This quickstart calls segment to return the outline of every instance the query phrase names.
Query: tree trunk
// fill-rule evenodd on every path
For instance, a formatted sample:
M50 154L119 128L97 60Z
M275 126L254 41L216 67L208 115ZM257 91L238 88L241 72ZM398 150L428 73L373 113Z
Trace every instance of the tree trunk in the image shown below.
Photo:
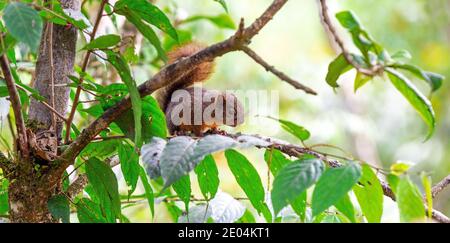
M43 183L34 173L27 176L22 176L17 178L10 183L8 192L10 209L9 213L11 222L18 223L47 223L56 222L52 217L48 210L47 203L50 198L56 194L56 191L47 187L46 183Z
M29 160L22 163L15 163L14 174L10 176L9 193L10 218L11 222L20 222L47 223L56 222L49 212L47 204L49 199L53 196L57 194L58 185L52 185L43 178L49 178L44 176L52 164L50 160L47 160L37 153L35 148L32 152ZM72 74L74 65L76 52L77 30L75 27L64 26L53 24L52 42L54 82L55 86L54 90L55 110L60 114L65 114L67 109L70 89L65 85L71 82L67 76ZM61 134L63 126L63 122L58 120L56 128L56 135L54 128L51 128L52 122L52 111L43 105L38 101L32 100L30 105L28 125L36 144L40 145L48 143L49 136L41 136L38 134L51 134L50 139L56 137L61 138ZM50 30L45 23L40 45L36 67L34 87L41 95L47 99L47 103L51 104L52 93L51 80L52 75L49 51L50 37ZM71 9L79 12L81 4L79 0L60 0L61 4L64 9ZM56 154L57 146L53 146L52 151ZM57 143L59 146L59 138ZM58 177L60 179L62 175Z

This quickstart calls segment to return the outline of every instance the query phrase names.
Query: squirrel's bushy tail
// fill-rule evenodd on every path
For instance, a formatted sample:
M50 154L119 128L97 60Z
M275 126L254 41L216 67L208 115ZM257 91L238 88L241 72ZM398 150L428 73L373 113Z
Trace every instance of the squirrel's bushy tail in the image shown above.
M177 90L189 87L195 83L200 82L207 80L213 71L214 67L214 62L205 62L200 64L188 74L182 77L174 83L163 88L158 91L157 98L159 104L162 110L165 111L173 93ZM205 46L195 42L191 42L174 49L168 53L169 65L183 58L188 57L196 53L204 48Z

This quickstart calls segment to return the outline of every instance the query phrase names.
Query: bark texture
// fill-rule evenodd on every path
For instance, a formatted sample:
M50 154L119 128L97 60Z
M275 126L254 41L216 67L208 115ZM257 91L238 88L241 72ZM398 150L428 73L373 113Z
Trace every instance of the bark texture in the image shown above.
M38 101L32 99L29 112L29 130L27 130L28 138L32 138L30 143L31 147L31 156L28 160L17 161L14 172L10 177L9 194L10 218L11 222L44 223L49 223L56 222L52 217L48 210L47 202L53 196L57 194L60 183L50 186L43 175L47 173L52 164L50 160L46 158L47 152L56 152L56 146L52 146L54 151L44 151L43 157L43 150L36 150L36 146L42 149L42 144L48 144L49 138L46 134L52 125L52 111ZM65 114L67 109L70 89L65 85L70 82L68 75L72 74L76 55L77 28L53 24L53 32L51 35L49 25L45 23L43 33L41 39L37 62L36 66L34 87L41 95L47 99L47 103L51 105L52 91L51 81L52 73L50 59L50 43L52 43L54 83L55 84L54 93L55 105L54 109L60 114ZM66 9L80 10L80 0L60 0L62 7ZM56 130L56 134L60 139L63 125L63 122L58 119ZM50 137L55 136L52 131Z
M67 75L72 74L75 60L77 35L77 29L73 27L69 27L53 24L53 55L55 94L55 105L54 109L60 114L65 114L68 106L68 101L70 89L66 85L71 82ZM44 97L48 100L47 103L50 104L52 94L50 61L49 50L49 29L45 23L40 45L39 52L36 68L36 76L34 88ZM49 129L52 121L52 111L36 100L32 99L29 114L29 121L39 125L36 132L44 131ZM80 10L80 4L79 0L61 0L62 7L67 9ZM64 121L58 120L57 125L57 132L59 138L60 136Z

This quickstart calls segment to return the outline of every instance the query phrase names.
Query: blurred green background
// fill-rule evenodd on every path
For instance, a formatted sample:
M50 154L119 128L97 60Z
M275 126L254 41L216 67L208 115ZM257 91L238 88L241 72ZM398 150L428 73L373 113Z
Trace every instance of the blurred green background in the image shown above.
M435 183L450 173L450 108L450 87L448 82L431 98L437 117L437 127L433 138L423 143L428 129L419 116L401 95L386 81L379 78L360 89L356 95L353 91L354 72L349 72L340 79L341 88L335 91L326 84L325 79L328 64L337 56L322 26L316 0L291 0L259 35L254 38L251 47L268 62L295 79L319 92L318 96L307 95L293 88L266 71L243 53L237 52L228 54L218 59L216 71L206 86L211 88L225 90L274 90L279 92L279 115L281 119L289 120L302 125L313 134L308 144L332 144L342 148L361 160L385 168L398 161L404 161L412 164L411 175L420 186L419 172L428 172ZM450 78L450 0L341 0L329 2L330 11L352 10L373 37L392 53L405 48L413 55L412 63ZM196 15L215 16L225 13L220 4L211 0L158 0L157 5L168 12L173 21ZM208 21L203 20L178 25L180 33L190 32L194 40L207 44L212 44L223 40L233 34L235 30L219 28ZM272 0L227 0L230 15L236 24L242 16L248 25L270 5ZM276 122L263 118L259 125L244 124L236 130L250 134L259 134L278 138L297 143L296 139L281 130ZM142 83L158 70L149 66L155 50L144 40L141 51L141 61L132 68L137 80ZM227 167L224 155L219 153L215 157L219 165L221 183L220 189L236 197L245 196ZM146 202L125 209L124 213L133 222L152 222ZM243 152L257 168L265 186L267 183L267 169L263 157L263 151L252 149ZM436 198L434 207L450 216L450 188ZM398 222L397 206L389 199L385 198L384 222ZM172 222L164 205L157 204L154 222ZM430 93L428 86L420 80L412 79L425 95ZM201 197L194 174L190 176L196 197ZM95 13L98 3L93 0L87 11ZM120 178L121 191L125 194L127 189L124 180ZM116 32L105 23L103 33ZM7 134L6 124L2 124L2 133ZM339 29L342 36L347 36L345 30ZM79 124L86 124L86 120L78 119ZM140 194L144 190L139 187L135 194ZM347 47L351 48L351 42L346 42ZM114 170L120 175L120 167ZM24 80L31 79L25 75Z

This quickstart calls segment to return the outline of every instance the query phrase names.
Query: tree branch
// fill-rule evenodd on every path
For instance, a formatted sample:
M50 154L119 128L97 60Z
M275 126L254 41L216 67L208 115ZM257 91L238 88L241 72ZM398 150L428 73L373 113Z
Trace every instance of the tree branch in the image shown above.
M308 94L317 95L317 92L316 92L310 88L294 80L282 72L278 70L273 66L272 66L265 61L256 53L250 48L247 46L242 46L241 49L244 52L250 57L257 63L264 67L267 71L272 73L278 77L282 80L285 81L297 89L302 90Z
M446 177L441 181L434 186L432 188L432 197L434 198L441 192L449 185L450 185L450 175L449 175Z
M259 33L259 32L285 4L288 0L274 0L270 6L253 24L244 29L242 23L238 31L232 36L226 40L208 47L189 57L181 60L165 67L151 79L139 86L139 91L142 97L149 95L158 89L177 81L177 80L190 72L201 63L210 61L227 53L240 50L241 47L249 43L252 38ZM115 119L126 111L131 108L131 102L129 96L119 102L115 105L104 112L104 114L88 126L78 137L75 141L68 146L68 147L55 163L57 166L53 167L48 175L49 182L51 186L55 185L67 167L71 165L82 149L86 147L95 136L103 130L107 128Z
M0 64L3 74L5 78L8 91L15 118L16 127L18 135L18 145L20 149L21 154L26 162L27 159L28 161L29 153L28 138L27 138L25 125L22 113L22 107L18 92L16 88L15 82L13 79L10 68L8 58L4 55L0 55Z

